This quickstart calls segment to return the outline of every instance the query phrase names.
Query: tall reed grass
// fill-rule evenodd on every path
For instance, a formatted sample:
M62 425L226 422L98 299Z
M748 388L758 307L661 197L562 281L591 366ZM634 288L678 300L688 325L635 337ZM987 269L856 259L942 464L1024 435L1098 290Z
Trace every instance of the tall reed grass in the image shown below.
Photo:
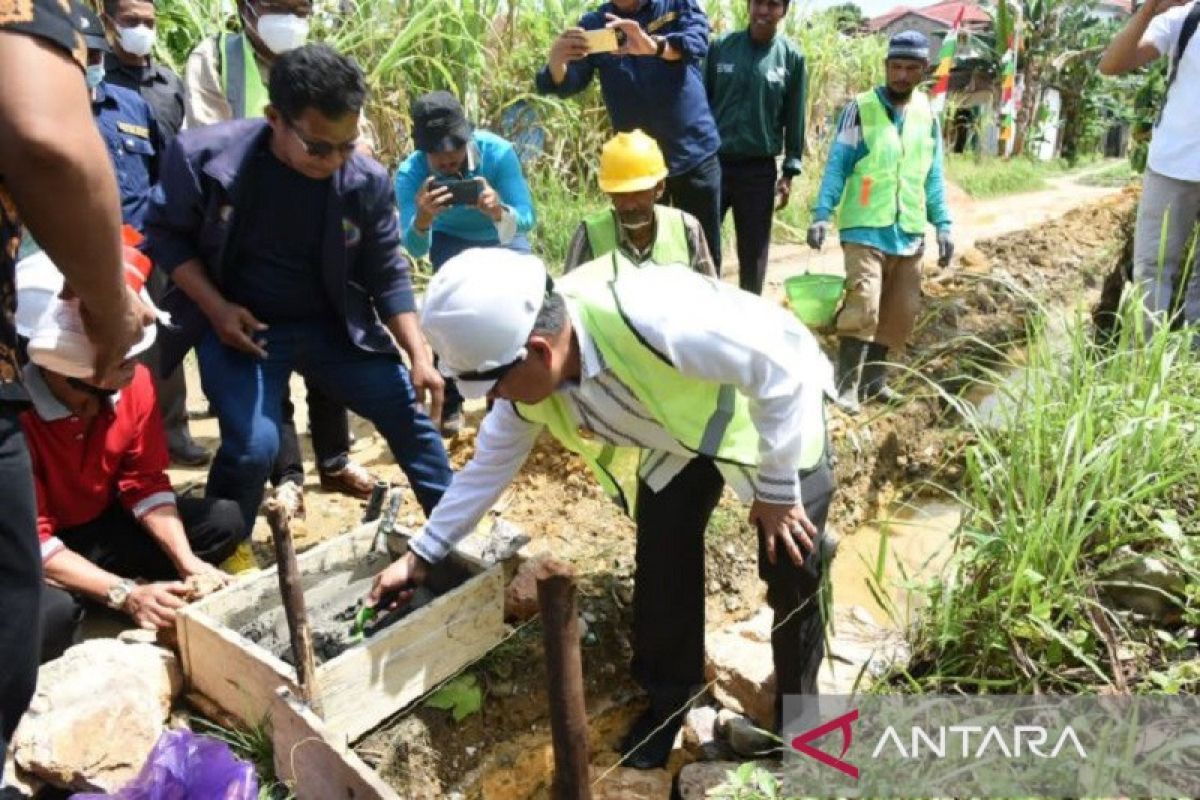
M1032 322L1027 364L1013 377L995 376L1004 411L999 425L984 423L967 404L955 400L976 431L959 497L967 509L949 572L935 585L917 635L915 672L906 677L912 688L1012 693L1090 691L1105 687L1138 691L1200 689L1200 669L1186 656L1200 618L1200 461L1197 457L1200 363L1190 332L1158 331L1144 338L1140 304L1125 301L1121 341L1110 351L1096 351L1082 319L1054 334L1042 315ZM1113 601L1113 595L1133 588L1176 609L1164 619L1147 621ZM1122 565L1152 558L1178 578L1175 590L1120 577Z
M512 137L531 124L544 134L543 151L526 159L525 168L535 193L539 219L533 246L553 265L560 264L571 233L584 214L606 202L595 186L595 167L602 142L611 135L606 112L596 87L566 101L535 94L534 76L544 63L554 38L600 2L596 0L360 0L338 4L318 2L313 34L354 58L364 67L371 90L367 111L379 135L379 158L391 169L412 149L408 133L408 109L411 98L439 88L458 94L475 124ZM823 163L824 144L836 110L850 95L876 82L881 74L885 44L877 37L844 37L829 16L809 14L802 3L795 2L785 25L785 34L798 42L806 53L809 72L808 142L810 154L791 209L781 219L780 234L794 238L801 235ZM162 0L157 4L161 42L157 56L180 71L189 52L205 36L237 24L231 0ZM748 4L743 0L709 0L705 3L716 34L745 27ZM514 107L532 109L514 114Z

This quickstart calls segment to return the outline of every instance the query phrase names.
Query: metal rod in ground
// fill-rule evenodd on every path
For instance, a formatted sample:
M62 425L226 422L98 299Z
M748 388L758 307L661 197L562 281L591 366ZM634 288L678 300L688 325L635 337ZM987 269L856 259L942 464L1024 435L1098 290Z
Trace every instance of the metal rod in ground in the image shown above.
M591 800L588 733L576 599L575 574L570 564L548 558L540 564L536 574L539 608L542 617L555 770L552 788L553 800Z
M313 641L308 621L302 583L291 532L291 513L287 507L273 497L265 505L266 518L272 533L280 589L302 698L315 712L320 713L320 700L316 683Z
M365 508L362 520L363 524L374 521L380 517L383 509L383 503L390 484L382 480L377 480L374 485Z

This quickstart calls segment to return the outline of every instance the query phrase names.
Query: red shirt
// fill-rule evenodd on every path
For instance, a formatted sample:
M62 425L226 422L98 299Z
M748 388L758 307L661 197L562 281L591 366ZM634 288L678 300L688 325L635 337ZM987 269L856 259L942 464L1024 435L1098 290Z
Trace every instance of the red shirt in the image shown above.
M143 365L137 365L132 383L118 394L111 405L89 421L75 416L50 392L38 368L30 364L25 370L25 382L33 401L33 408L20 415L32 460L38 506L38 530L43 560L47 560L64 547L54 534L97 519L116 500L138 520L153 508L176 503L166 471L169 461L164 432L151 375Z

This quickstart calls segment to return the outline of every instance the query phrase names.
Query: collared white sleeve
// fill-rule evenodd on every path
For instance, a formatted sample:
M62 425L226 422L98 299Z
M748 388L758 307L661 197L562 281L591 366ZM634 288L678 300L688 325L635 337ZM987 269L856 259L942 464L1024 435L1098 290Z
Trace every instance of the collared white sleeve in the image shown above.
M824 395L833 395L833 371L812 334L783 308L716 280L665 267L636 272L637 289L621 294L626 314L643 338L686 376L732 385L749 400L749 413L760 438L759 467L754 481L755 497L766 502L795 503L801 499L797 468L805 444L802 440L803 421L809 414L823 414Z
M523 420L508 401L499 400L483 419L476 440L474 456L453 478L445 493L428 520L421 534L410 542L410 549L427 562L436 563L445 557L455 544L472 532L479 521L496 502L518 473L540 434L543 426Z
M495 228L500 246L508 246L516 236L518 227L516 215L510 206L504 205L502 207L500 220L494 222Z

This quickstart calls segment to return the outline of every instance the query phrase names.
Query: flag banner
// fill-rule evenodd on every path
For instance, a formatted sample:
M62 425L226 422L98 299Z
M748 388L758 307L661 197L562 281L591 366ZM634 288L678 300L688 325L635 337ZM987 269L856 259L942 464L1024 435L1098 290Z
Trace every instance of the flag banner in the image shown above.
M964 3L959 10L952 28L946 35L941 44L938 59L938 65L934 74L935 82L930 95L932 109L934 114L939 116L944 112L950 80L950 73L952 69L959 35L961 30L966 4Z

